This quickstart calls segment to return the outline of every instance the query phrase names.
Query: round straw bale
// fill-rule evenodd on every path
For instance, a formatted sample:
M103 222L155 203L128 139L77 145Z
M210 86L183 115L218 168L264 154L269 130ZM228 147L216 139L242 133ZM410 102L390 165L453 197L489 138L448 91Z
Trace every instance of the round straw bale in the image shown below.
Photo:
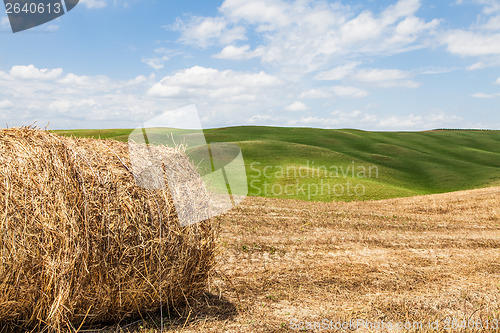
M179 225L174 206L168 189L147 189L137 186L130 165L127 145L118 141L60 137L49 132L30 128L0 130L0 255L0 326L14 325L29 329L60 330L76 329L83 324L114 321L156 310L161 306L174 306L203 290L215 260L216 229L209 220L185 227ZM186 165L185 172L194 172L185 154L176 153L177 165Z

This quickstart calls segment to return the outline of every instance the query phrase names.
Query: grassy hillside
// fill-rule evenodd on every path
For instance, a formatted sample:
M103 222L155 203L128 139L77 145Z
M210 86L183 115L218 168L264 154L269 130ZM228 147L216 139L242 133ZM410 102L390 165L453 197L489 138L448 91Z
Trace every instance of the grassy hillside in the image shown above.
M323 201L342 200L367 200L446 192L490 186L500 184L500 131L471 131L449 130L421 132L371 132L356 130L340 130L299 128L253 127L248 126L205 130L206 137L208 142L235 142L241 147L246 164L250 195ZM59 134L112 139L127 141L130 129L112 129L108 130L89 130L55 131Z

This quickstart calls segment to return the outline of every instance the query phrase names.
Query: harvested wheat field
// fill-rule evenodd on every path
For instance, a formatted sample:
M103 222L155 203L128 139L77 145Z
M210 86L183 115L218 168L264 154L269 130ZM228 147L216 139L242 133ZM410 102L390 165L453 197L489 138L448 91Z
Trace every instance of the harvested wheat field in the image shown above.
M359 319L368 322L423 323L423 328L413 327L408 331L438 332L434 326L428 327L428 323L439 324L439 330L444 332L465 331L459 326L452 329L454 320L466 319L476 325L481 319L485 331L497 332L496 320L500 320L500 187L435 195L357 203L319 203L258 198L249 198L238 208L220 217L222 236L223 254L219 259L218 276L212 281L209 292L191 302L191 307L169 322L169 330L179 332L298 332L298 323L316 322L327 318L334 323ZM153 332L158 330L154 319L127 326L125 331L140 332ZM355 332L378 331L362 325ZM317 327L309 332L322 331Z

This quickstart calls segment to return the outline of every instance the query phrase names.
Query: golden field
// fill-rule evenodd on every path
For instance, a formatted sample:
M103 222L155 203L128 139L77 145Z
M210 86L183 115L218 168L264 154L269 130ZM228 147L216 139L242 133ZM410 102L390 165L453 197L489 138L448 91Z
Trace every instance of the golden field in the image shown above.
M423 323L422 332L438 331L428 325L437 321L441 332L464 331L461 320L476 327L481 320L483 331L500 332L495 324L500 318L500 186L481 189L443 194L377 201L324 203L249 197L237 208L220 217L221 244L218 264L207 292L203 297L191 300L186 308L164 311L165 330L176 332L295 332L300 322L305 326L326 319L333 323L362 319L367 323ZM141 320L110 329L128 332L159 332L159 316L150 316ZM377 327L359 326L355 332L377 331ZM417 331L418 325L408 330L394 325L402 331ZM321 331L318 326L308 332Z

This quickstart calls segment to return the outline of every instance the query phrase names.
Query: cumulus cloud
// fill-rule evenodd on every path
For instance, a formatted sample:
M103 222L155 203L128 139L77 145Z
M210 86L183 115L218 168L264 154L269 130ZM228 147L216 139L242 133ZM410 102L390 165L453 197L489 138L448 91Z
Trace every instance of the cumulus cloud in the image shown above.
M200 17L177 21L171 28L180 31L180 42L201 47L223 46L215 56L219 58L240 60L258 57L263 63L289 70L292 66L294 72L307 73L321 68L325 65L334 62L339 62L347 55L361 55L394 54L422 47L428 34L436 29L439 24L438 20L427 21L414 15L420 7L420 0L400 0L379 13L366 10L360 13L348 6L339 4L313 0L304 1L262 0L253 1L235 0L225 0L219 8L219 15L212 17ZM261 37L262 43L252 49L248 44L240 45L234 42L247 40L250 33Z
M186 44L204 48L215 43L230 44L238 40L246 40L245 32L246 32L245 28L241 26L229 27L229 22L223 17L193 17L187 22L177 18L175 24L164 27L168 29L180 31L181 36L178 40Z
M262 47L251 51L249 45L244 45L240 47L235 46L231 45L228 45L219 53L213 56L216 58L232 60L244 60L253 58L258 57L262 54Z
M307 105L302 102L298 101L295 102L289 105L285 108L285 110L290 111L304 111L308 109Z
M11 79L34 80L52 80L56 79L60 77L63 71L61 68L51 69L38 69L33 65L26 66L13 66L10 71L9 75Z
M302 98L352 98L366 96L367 92L359 88L339 85L306 90L301 94L286 82L263 72L241 72L229 70L221 70L196 66L169 75L158 81L153 77L140 76L127 80L116 80L104 75L84 76L65 72L61 69L39 69L34 66L16 66L7 71L0 71L0 121L12 126L32 123L37 120L42 127L49 122L51 128L133 127L161 113L194 103L201 112L203 124L219 126L241 124L330 127L347 127L388 130L417 130L438 127L457 127L464 119L442 112L436 112L425 115L395 115L389 116L356 109L352 111L335 111L322 116L312 111L315 100L306 103L297 99L296 95ZM307 111L300 115L283 113L285 109L291 111Z
M447 50L452 53L463 56L473 56L496 55L500 54L500 33L494 34L490 34L481 32L477 32L460 30L455 30L447 33L442 39L447 46Z
M268 29L274 29L280 26L287 26L290 22L290 18L286 11L288 6L285 2L278 0L258 0L249 2L244 0L225 0L219 10L228 17L235 20L243 20L253 24L258 24L268 26Z
M220 71L213 68L207 68L199 66L195 66L166 77L149 89L148 94L151 96L173 98L178 98L195 97L203 99L209 98L227 102L234 101L255 100L259 97L264 96L269 88L279 86L282 82L277 78L261 71L257 73L239 72L228 70Z
M30 124L38 120L38 123L44 125L50 121L51 128L114 127L134 127L139 123L151 118L159 113L195 103L202 114L202 120L205 125L228 125L243 124L265 119L262 115L269 113L272 119L278 119L283 116L282 110L295 111L305 111L311 109L304 101L296 100L301 91L293 84L261 71L256 72L225 70L196 66L175 72L158 81L153 75L149 77L140 76L127 80L116 80L104 75L80 75L64 72L61 68L49 69L40 69L32 65L26 66L15 66L6 71L0 71L0 108L5 111L0 114L0 122L6 122L10 126ZM331 97L360 97L368 94L361 89L345 86L331 86L321 92Z
M147 89L154 83L153 77L148 78L141 76L128 80L115 80L103 75L93 76L82 76L71 73L64 73L62 68L46 69L40 69L31 64L27 66L13 66L9 71L0 71L0 108L5 111L0 114L0 121L11 126L26 125L37 121L42 126L50 122L52 128L68 127L72 128L101 126L106 127L127 126L132 127L144 117L151 117L165 106L146 96Z
M472 0L468 2L483 6L482 14L478 15L477 19L470 27L463 29L456 29L443 32L440 37L442 42L450 53L466 57L478 57L493 56L497 57L500 53L500 3L496 0ZM489 64L482 61L468 67L471 70L489 67ZM498 65L498 60L492 62Z
M373 15L370 11L365 11L358 16L349 21L340 28L340 30L342 37L342 41L347 44L359 42L368 40L373 39L379 36L382 32L382 26Z

